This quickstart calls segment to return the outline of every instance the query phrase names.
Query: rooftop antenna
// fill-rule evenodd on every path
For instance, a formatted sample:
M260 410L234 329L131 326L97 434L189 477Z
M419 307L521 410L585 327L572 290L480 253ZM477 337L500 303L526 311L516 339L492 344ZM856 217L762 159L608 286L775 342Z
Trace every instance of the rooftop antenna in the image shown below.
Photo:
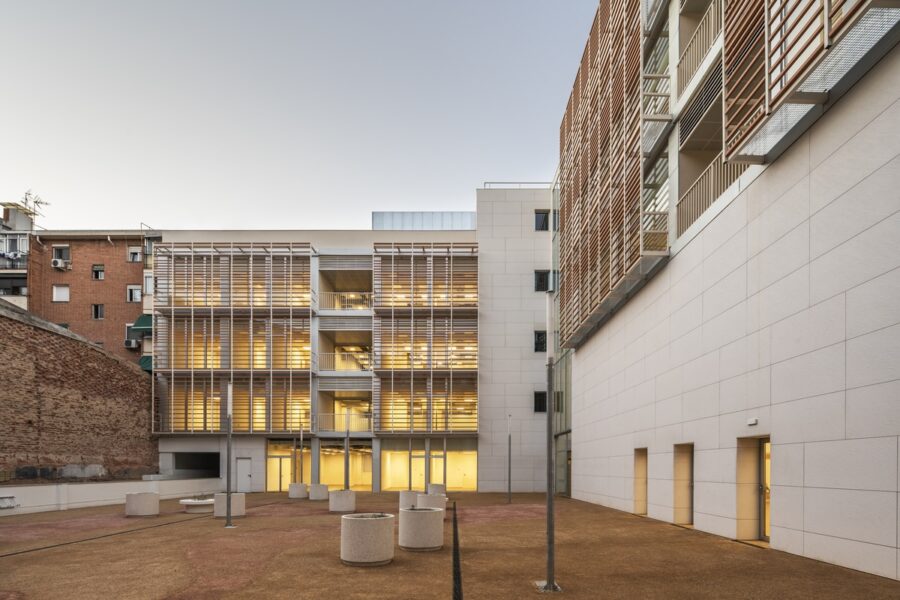
M34 195L30 189L24 193L22 200L26 209L32 212L32 229L36 228L36 216L44 216L41 210L44 206L51 206L49 202L45 201L39 196L35 194Z

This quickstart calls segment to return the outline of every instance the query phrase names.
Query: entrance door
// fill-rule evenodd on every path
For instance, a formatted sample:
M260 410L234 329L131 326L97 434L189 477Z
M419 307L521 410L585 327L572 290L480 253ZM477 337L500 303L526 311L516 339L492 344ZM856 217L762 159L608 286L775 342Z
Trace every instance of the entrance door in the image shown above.
M426 457L423 449L422 451L415 451L411 454L410 463L410 489L426 491L425 478L425 463Z
M759 450L759 491L760 539L769 541L770 533L770 496L771 474L771 441L767 438L760 439Z
M694 449L693 444L683 444L674 446L674 520L675 524L693 525L693 503L694 481L693 467Z
M252 483L251 462L251 458L237 458L236 463L236 491L240 493L248 493L252 491Z

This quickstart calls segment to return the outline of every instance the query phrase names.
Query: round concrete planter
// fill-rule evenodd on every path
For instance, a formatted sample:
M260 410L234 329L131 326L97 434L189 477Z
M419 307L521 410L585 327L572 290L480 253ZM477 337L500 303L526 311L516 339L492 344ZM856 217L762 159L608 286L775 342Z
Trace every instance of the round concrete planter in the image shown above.
M184 507L186 513L193 514L214 513L214 498L208 498L206 499L183 499L178 502Z
M401 508L399 516L399 545L402 549L410 551L435 551L441 549L443 542L443 511L438 508Z
M394 554L393 536L395 515L384 513L362 513L358 514L343 515L341 519L341 535L340 558L343 563L352 566L375 566L386 565L392 561Z
M231 493L232 509L232 517L243 517L246 513L245 493ZM214 496L214 518L225 518L227 510L227 493L216 493Z
M446 488L444 484L429 484L427 488L427 493L430 495L446 495Z
M356 508L356 498L355 491L349 490L341 490L339 491L331 492L329 495L329 512L353 513Z
M125 511L126 516L159 516L159 494L152 492L144 492L142 493L132 493L126 494Z
M417 497L421 492L414 490L405 490L399 492L399 509L407 508L411 508L417 506Z
M442 510L444 520L446 518L446 508L447 500L446 496L440 495L433 495L423 494L419 493L417 497L417 508L437 508Z
M303 483L291 483L288 490L289 498L294 499L304 499L309 497L309 492L307 484Z
M329 497L329 491L327 485L323 484L310 484L308 494L310 500L318 501L323 500L327 500Z

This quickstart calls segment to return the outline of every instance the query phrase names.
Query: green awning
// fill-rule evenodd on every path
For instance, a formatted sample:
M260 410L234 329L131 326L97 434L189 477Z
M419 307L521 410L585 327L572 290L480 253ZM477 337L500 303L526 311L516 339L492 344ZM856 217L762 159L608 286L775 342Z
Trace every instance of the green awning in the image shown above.
M140 356L139 362L139 366L144 370L148 372L152 372L152 356L150 355Z
M152 315L148 314L141 314L138 318L133 325L131 329L132 333L143 333L148 334L152 332Z

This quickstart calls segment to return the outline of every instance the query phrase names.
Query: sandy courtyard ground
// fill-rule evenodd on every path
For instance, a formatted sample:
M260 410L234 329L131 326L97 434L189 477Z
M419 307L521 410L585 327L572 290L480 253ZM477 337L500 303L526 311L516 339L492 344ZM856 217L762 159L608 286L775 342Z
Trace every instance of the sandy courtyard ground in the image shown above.
M125 519L122 505L0 518L0 600L65 598L154 599L257 598L422 599L451 597L451 528L447 521L444 549L430 553L408 553L397 548L392 565L367 569L344 566L339 559L339 515L328 514L327 503L287 499L285 494L253 494L248 497L248 517L237 520L238 529L225 530L221 519L181 513L177 501L164 501L160 518ZM899 582L771 550L760 548L577 501L560 498L557 503L557 578L564 591L560 598L584 599L607 598L843 598L900 598ZM542 494L517 494L509 506L503 494L450 494L459 507L464 592L467 599L538 597L531 581L544 577L544 511ZM396 511L397 493L358 494L357 511Z

